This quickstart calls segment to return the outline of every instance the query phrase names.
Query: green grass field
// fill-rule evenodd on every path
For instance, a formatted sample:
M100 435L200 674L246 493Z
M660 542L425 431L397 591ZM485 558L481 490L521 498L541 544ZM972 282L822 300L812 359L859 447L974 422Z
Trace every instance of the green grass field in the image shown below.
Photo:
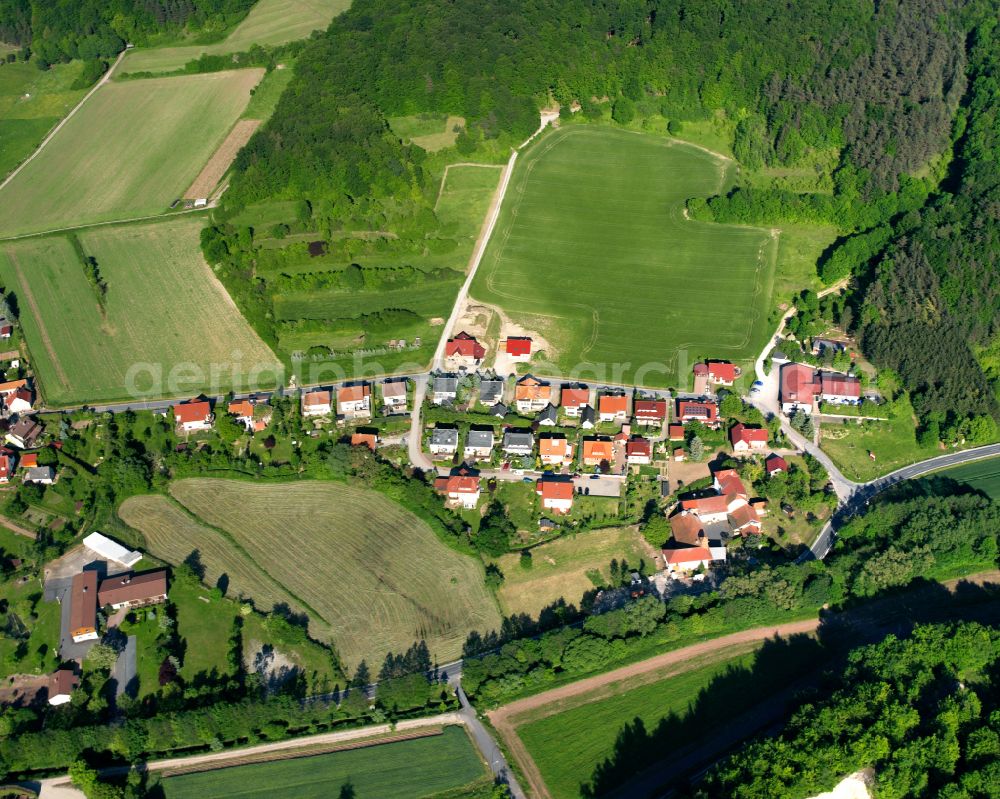
M223 140L250 100L250 90L259 82L264 70L249 69L190 76L108 84L100 88L41 152L0 193L0 202L6 210L0 219L0 236L5 237L89 223L138 217L160 213L181 196Z
M458 135L458 130L466 125L463 117L431 113L423 114L390 118L389 122L392 129L404 142L412 143L429 152L435 152L453 145Z
M468 631L497 629L501 617L484 585L481 567L473 559L448 549L420 519L376 492L337 483L312 482L268 484L192 478L172 484L171 494L198 519L193 520L164 497L139 497L128 500L118 512L124 521L143 532L151 552L175 564L198 549L210 585L224 572L229 578L229 594L250 596L262 610L282 601L311 616L311 630L317 638L334 642L342 659L353 667L364 657L371 663L381 662L387 650L402 651L416 639L425 638L433 655L443 662L458 656Z
M275 357L244 320L201 256L199 245L200 219L184 217L153 224L95 228L78 235L86 254L95 257L108 288L103 312L69 239L57 236L0 243L0 279L18 298L25 335L46 401L52 405L126 398L132 395L130 383L139 391L170 396L207 390L225 391L256 365L278 367ZM209 378L215 363L218 386ZM158 385L152 379L158 371L162 378Z
M1000 501L1000 458L990 458L973 462L960 466L936 472L933 476L944 477L966 484L972 488L987 495L996 501Z
M202 54L217 55L248 51L252 45L277 45L306 38L315 30L326 29L332 19L350 6L350 0L258 0L245 19L221 42L205 45L189 45L154 48L138 48L127 56L122 66L122 73L148 72L159 73L180 69L189 61L198 59Z
M652 566L654 554L637 531L624 528L608 528L564 537L532 549L532 565L530 569L521 568L519 554L504 555L497 562L506 579L498 594L503 609L506 615L525 613L535 617L544 607L562 598L569 604L578 605L584 593L594 588L594 584L587 575L588 571L599 570L605 578L609 577L609 567L611 559L626 560L635 568L643 557L648 565Z
M0 68L0 178L4 177L29 155L49 131L85 95L86 89L71 89L72 85L82 72L82 62L76 61L66 64L56 64L46 71L40 71L34 63L20 62L5 64Z
M463 727L446 727L440 735L322 755L234 767L167 778L161 783L166 799L202 799L209 796L231 799L270 799L275 796L294 796L298 799L331 799L348 796L358 799L414 799L461 787L480 780L485 774L485 768Z
M569 126L543 137L519 159L493 236L471 291L475 298L500 305L511 317L546 337L556 351L547 353L561 372L664 386L686 381L690 362L699 357L718 357L744 361L753 357L771 331L768 324L776 260L776 239L765 229L697 223L683 218L686 198L716 194L729 186L731 163L698 148L667 139L604 127ZM580 364L595 364L595 368L576 370Z

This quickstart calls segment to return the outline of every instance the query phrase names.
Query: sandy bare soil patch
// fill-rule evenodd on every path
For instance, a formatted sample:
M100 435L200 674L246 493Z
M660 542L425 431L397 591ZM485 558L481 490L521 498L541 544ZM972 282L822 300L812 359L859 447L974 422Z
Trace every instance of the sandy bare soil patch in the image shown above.
M196 178L184 195L185 199L208 198L231 165L240 149L245 145L262 122L261 120L246 119L238 121Z

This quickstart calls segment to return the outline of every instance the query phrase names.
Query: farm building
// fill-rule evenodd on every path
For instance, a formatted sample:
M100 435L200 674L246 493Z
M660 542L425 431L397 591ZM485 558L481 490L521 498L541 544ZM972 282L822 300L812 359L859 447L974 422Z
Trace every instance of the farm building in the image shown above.
M332 404L332 392L327 390L317 390L304 393L302 397L302 415L306 417L323 416L331 415L333 411Z
M557 480L544 477L536 482L536 492L541 498L541 509L555 513L564 514L570 512L573 504L574 486L570 480Z
M750 427L738 422L730 430L730 441L735 453L741 453L757 451L766 449L769 436L768 430L764 428Z
M528 337L508 337L504 344L504 350L509 359L515 361L524 361L529 360L532 349L532 339Z
M624 422L628 416L628 398L626 394L621 392L614 392L612 393L603 393L599 396L598 405L598 413L601 422L606 422L619 421Z
M175 424L179 431L186 432L202 431L211 429L214 422L210 402L202 400L194 400L187 402L173 406L173 413Z
M96 615L98 599L98 576L96 571L85 571L74 575L70 591L70 623L69 630L72 640L76 643L99 638L96 626Z
M722 469L713 473L713 487L720 495L741 497L745 500L748 496L748 492L739 475L735 469Z
M788 414L798 410L810 414L814 409L817 400L834 404L859 404L861 399L861 384L857 377L834 372L818 371L812 366L796 363L789 363L781 366L780 383L780 397L782 412Z
M554 466L562 465L572 461L572 446L566 436L561 434L546 434L539 437L539 456L543 465Z
M132 608L165 602L167 598L167 573L164 569L137 574L129 573L111 576L101 581L98 593L98 602L100 607L110 606L116 610L126 607Z
M338 414L345 417L354 419L371 417L371 384L365 383L340 387L337 392L337 406Z
M47 699L49 705L56 706L61 705L71 701L73 690L79 685L79 677L69 668L62 668L51 674L48 683L48 694Z
M576 418L579 417L583 409L589 405L590 401L590 389L584 385L564 385L561 392L561 404L567 416Z
M101 558L123 564L127 567L133 566L142 559L142 553L138 551L132 551L127 549L113 540L97 532L93 532L83 539L84 546L98 554Z
M669 518L673 539L679 543L692 546L704 546L707 541L707 535L702 522L697 514L686 511L683 511Z
M486 350L474 337L463 331L446 343L445 354L446 358L453 360L456 364L471 366L478 366L485 356Z
M713 495L700 498L686 499L681 501L681 509L697 515L702 523L706 524L726 521L729 507L729 503L726 496Z
M481 492L480 485L480 477L473 475L463 474L439 477L435 481L435 490L444 496L448 504L454 506L460 506L466 509L474 509L478 504Z
M516 382L515 391L515 406L520 413L537 413L547 407L553 399L552 387L550 383L539 380L531 375L526 375Z

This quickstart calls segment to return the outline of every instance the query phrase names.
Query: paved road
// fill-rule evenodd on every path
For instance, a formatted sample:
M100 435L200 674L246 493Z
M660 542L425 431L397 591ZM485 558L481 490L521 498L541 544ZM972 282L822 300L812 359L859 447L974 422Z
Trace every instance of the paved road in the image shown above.
M481 753L488 763L495 777L507 784L514 799L526 799L526 796L509 768L503 753L497 745L487 728L481 722L476 711L469 702L463 690L459 684L458 695L462 708L460 714Z
M116 680L116 698L121 697L130 688L130 694L135 694L134 687L129 685L137 676L137 637L132 635L127 637L126 645L120 654L113 668L111 676Z

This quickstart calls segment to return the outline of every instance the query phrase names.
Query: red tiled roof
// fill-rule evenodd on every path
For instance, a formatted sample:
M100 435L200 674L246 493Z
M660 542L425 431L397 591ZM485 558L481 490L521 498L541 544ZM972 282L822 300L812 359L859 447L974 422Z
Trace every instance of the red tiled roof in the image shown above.
M18 389L27 386L28 382L27 379L22 379L0 383L0 395L6 395L12 393Z
M476 494L480 489L480 478L476 476L464 475L453 475L449 477L440 477L435 480L435 489L441 493L454 494Z
M69 695L76 688L80 681L78 676L74 674L72 670L68 669L60 669L50 675L48 687L48 696L51 700L54 696Z
M652 444L650 440L645 438L640 437L628 440L626 446L626 452L627 456L637 455L650 457L652 453Z
M686 417L702 419L709 421L713 421L717 419L718 413L718 408L715 403L702 401L678 400L678 417L682 419Z
M506 341L505 350L507 354L515 357L519 356L530 355L532 344L532 339L525 337L508 337Z
M549 399L551 395L551 385L529 375L518 381L515 387L515 400L534 400Z
M737 471L733 469L723 469L714 473L713 477L719 486L720 493L725 496L734 495L742 497L747 497L748 493Z
M549 480L539 480L536 485L536 492L541 495L543 499L560 500L572 499L574 492L574 488L573 483L567 481Z
M687 563L705 561L711 561L712 557L709 549L702 547L691 546L693 547L669 548L662 549L664 558L667 563L674 564Z
M684 426L681 424L670 424L668 427L668 439L671 441L680 441L684 440Z
M192 401L174 406L173 410L176 422L181 424L207 420L211 413L211 407L209 402L205 401Z
M690 545L698 545L704 543L705 536L702 524L696 515L689 513L682 513L669 518L673 537L678 542Z
M230 402L227 409L229 414L242 418L244 417L251 418L254 413L254 404L248 399Z
M358 401L370 396L371 388L369 384L365 383L359 385L349 386L345 386L338 389L337 396L338 403L351 402Z
M729 515L730 523L734 529L739 530L749 526L760 526L760 519L755 509L748 504L735 508Z
M167 593L167 573L165 569L137 574L128 573L110 576L102 581L98 590L98 601L100 606L145 600L163 596Z
M469 357L479 360L485 356L485 348L473 337L463 331L447 342L446 347L446 357L456 356Z
M815 370L809 365L792 363L783 365L781 371L781 402L792 402L811 405L819 389L815 376Z
M373 451L375 450L377 442L377 435L373 433L366 433L356 432L352 434L350 442L352 446L367 446Z
M748 444L753 444L754 442L767 443L769 436L769 431L765 428L755 428L749 427L741 423L737 423L730 431L730 441L734 446L739 442L744 442Z
M682 500L681 505L682 509L692 511L697 513L714 514L718 514L727 512L728 506L727 496L712 496L695 499Z
M14 460L12 454L7 451L0 452L0 478L9 478L14 469Z
M19 399L29 404L29 406L32 402L32 392L27 387L21 387L12 392L7 401L8 405L15 399Z
M772 454L765 459L765 470L769 476L778 471L788 471L788 464L780 455Z
M563 388L562 393L562 406L568 408L579 408L589 404L590 389L581 388Z
M604 414L615 414L627 412L628 402L628 397L624 395L608 394L602 394L599 398L599 413Z
M662 420L666 418L667 412L667 402L664 400L636 400L634 403L634 416L639 419L647 419Z
M861 392L860 380L855 377L837 373L822 372L821 375L821 393L827 395L848 396L846 397L860 398Z
M539 457L552 456L562 456L567 457L569 454L569 441L563 436L543 436L539 438Z
M21 456L18 464L19 468L33 468L37 467L37 453L26 453Z
M599 460L606 460L610 462L613 458L613 444L611 440L591 439L585 439L583 442L583 458L588 461Z
M733 382L736 378L736 367L733 363L726 361L708 361L706 365L707 367L707 372L712 379L718 382Z

